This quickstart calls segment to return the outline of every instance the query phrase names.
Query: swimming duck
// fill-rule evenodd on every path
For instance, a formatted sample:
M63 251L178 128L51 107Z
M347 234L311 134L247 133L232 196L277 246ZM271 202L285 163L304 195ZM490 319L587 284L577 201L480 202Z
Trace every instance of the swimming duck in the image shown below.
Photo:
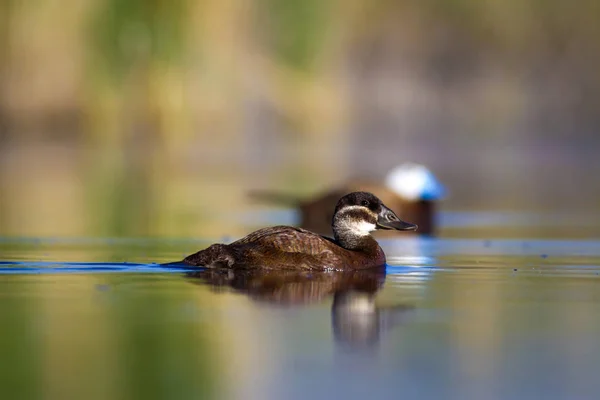
M214 244L207 248L185 258L182 262L189 265L213 268L251 269L255 268L315 270L342 270L363 269L384 265L386 261L384 252L370 233L377 229L405 231L418 229L416 225L400 220L394 212L383 204L379 198L369 192L353 192L342 197L336 205L331 223L334 237L330 238L299 228L288 226L277 226L260 229L230 244Z
M339 198L346 193L356 191L376 192L384 202L399 213L402 217L420 226L416 234L425 235L435 235L435 216L437 202L445 196L446 189L436 178L431 171L421 164L405 163L390 170L382 183L369 180L359 180L355 179L339 187L320 194L310 199L299 199L285 194L266 191L254 191L250 193L250 197L256 200L290 206L298 209L300 213L300 227L320 233L325 233L329 230L334 206Z

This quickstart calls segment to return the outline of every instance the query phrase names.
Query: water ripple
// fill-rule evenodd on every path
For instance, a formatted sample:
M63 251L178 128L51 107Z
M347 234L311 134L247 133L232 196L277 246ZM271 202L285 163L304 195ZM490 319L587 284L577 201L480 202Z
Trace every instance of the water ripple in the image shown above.
M83 262L28 262L6 261L0 261L0 274L42 274L65 273L73 273L77 274L86 273L108 273L112 272L127 273L182 273L196 268L192 268L181 265L168 265L152 263L105 263Z

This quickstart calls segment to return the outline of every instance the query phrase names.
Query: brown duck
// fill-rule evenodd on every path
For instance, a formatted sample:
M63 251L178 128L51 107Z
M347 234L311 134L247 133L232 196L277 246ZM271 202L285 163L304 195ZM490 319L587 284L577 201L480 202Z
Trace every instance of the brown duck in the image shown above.
M384 252L370 233L376 229L397 230L416 230L418 226L400 220L395 213L383 204L379 198L369 192L355 192L343 196L336 205L332 219L333 239L299 228L287 226L279 226L264 228L254 232L243 238L230 244L214 244L207 248L185 258L182 262L190 265L212 268L253 269L257 268L270 269L321 270L352 270L369 268L384 265L386 261Z
M249 193L250 198L259 202L295 208L299 211L300 219L299 223L300 227L319 233L325 233L329 231L334 208L340 197L349 192L362 191L377 193L383 202L404 218L419 226L418 232L408 230L408 234L426 235L431 236L436 234L436 215L438 203L445 195L446 190L429 169L422 165L410 163L406 163L391 169L383 180L352 179L338 187L321 192L309 198L300 198L289 194L267 190L254 190Z

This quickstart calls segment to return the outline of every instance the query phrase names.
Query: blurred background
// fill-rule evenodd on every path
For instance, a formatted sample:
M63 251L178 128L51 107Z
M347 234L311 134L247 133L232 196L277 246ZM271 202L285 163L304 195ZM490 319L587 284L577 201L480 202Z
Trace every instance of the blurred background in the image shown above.
M306 398L306 393L324 397L391 397L391 393L417 398L493 399L514 398L598 398L600 273L600 0L525 0L0 0L0 259L3 276L0 280L0 397L9 399ZM441 240L414 238L380 241L393 265L413 266L415 271L390 273L379 299L384 306L412 305L425 313L390 332L373 353L344 358L333 345L330 299L306 310L266 309L245 296L191 283L177 274L135 273L136 263L174 261L217 240L238 237L257 227L282 222L286 214L248 199L250 190L271 190L307 198L357 177L380 179L393 167L408 161L426 165L449 190L441 205ZM467 214L499 228L456 232Z
M575 5L559 0L404 0L302 0L199 0L47 0L29 1L3 0L0 4L0 234L7 236L138 236L213 237L246 233L239 220L255 207L245 196L250 189L274 189L306 197L356 176L380 179L392 166L408 161L426 164L451 191L441 207L445 210L499 210L597 212L600 207L600 134L600 2L581 0Z

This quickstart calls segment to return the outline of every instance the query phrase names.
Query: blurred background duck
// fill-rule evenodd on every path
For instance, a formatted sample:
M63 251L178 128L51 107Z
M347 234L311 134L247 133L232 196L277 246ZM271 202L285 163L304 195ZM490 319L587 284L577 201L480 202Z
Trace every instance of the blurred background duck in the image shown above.
M335 206L338 200L346 193L358 191L364 191L374 193L403 219L410 221L420 227L417 231L406 232L410 234L435 235L437 203L445 197L446 189L429 169L423 165L412 163L405 163L390 170L381 183L372 180L354 179L334 189L321 193L311 199L301 199L287 194L270 191L253 191L249 194L251 198L258 201L278 204L297 208L300 214L300 227L322 234L329 234L331 230L331 223Z

